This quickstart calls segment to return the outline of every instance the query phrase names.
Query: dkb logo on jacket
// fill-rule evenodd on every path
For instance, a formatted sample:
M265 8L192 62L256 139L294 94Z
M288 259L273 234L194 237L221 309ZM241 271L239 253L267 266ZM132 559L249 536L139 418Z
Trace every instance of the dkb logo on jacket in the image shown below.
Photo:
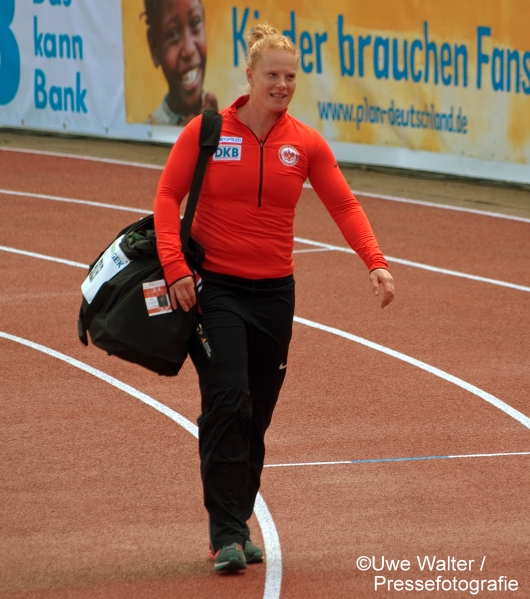
M213 160L220 161L241 160L241 145L233 145L223 144L219 146L214 155Z

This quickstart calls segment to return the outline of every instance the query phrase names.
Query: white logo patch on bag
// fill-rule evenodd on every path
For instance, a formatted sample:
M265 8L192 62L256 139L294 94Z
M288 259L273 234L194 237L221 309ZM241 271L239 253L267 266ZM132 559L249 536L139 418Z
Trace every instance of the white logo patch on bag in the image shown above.
M120 247L120 243L124 236L121 236L112 243L103 254L94 266L81 286L82 293L88 303L91 303L97 293L102 285L113 277L131 262L125 255Z
M143 283L143 292L148 313L150 317L166 313L173 311L172 310L165 280L161 279L153 282Z

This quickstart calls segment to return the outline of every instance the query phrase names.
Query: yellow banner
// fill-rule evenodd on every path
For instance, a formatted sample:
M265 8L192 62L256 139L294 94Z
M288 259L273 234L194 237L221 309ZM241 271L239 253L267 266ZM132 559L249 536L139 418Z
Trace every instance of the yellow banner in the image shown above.
M319 130L328 141L399 148L521 164L530 163L530 33L527 0L370 0L335 0L323 4L320 0L262 0L254 5L237 0L166 0L122 0L125 71L126 114L128 122L185 125L188 111L207 106L225 107L240 93L245 82L245 39L253 25L264 20L293 38L302 53L297 88L289 113Z

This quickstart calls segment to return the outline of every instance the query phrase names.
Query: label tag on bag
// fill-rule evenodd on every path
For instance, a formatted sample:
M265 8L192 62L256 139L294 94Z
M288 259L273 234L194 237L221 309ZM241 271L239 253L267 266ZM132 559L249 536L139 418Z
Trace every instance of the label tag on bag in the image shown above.
M161 279L153 282L143 283L143 291L146 305L149 316L154 316L166 313L173 311L172 310L165 280Z
M121 249L120 243L124 236L121 236L112 243L102 255L98 261L94 266L81 286L81 290L83 295L89 304L91 303L99 289L104 283L112 278L131 262L125 255Z

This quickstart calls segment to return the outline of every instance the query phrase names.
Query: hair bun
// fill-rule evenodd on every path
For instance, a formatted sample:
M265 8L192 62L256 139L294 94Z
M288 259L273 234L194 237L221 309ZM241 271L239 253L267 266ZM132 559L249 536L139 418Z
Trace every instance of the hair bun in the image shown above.
M274 35L278 35L278 30L267 23L260 23L251 29L247 44L249 49L261 40L269 36Z
M290 37L284 35L265 21L252 28L247 38L247 66L253 69L265 50L285 50L292 53L297 58L297 67L300 59L299 52L293 43Z

